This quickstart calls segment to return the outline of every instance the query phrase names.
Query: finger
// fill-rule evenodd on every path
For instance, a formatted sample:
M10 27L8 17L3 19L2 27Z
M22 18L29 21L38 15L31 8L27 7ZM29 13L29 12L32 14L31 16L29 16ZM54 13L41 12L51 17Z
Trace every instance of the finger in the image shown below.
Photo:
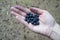
M11 13L16 16L16 19L20 22L26 26L28 26L28 24L24 19L26 18L22 16L13 11Z
M35 13L37 13L41 15L43 12L43 11L44 10L33 7L31 7L30 10Z
M16 7L11 7L11 10L23 16L27 15L25 14L27 13L22 12L22 11L15 8Z
M19 14L15 13L17 12L11 11L11 14L15 16L19 16Z
M21 6L17 5L14 7L26 13L29 13L31 11L27 8L25 8Z

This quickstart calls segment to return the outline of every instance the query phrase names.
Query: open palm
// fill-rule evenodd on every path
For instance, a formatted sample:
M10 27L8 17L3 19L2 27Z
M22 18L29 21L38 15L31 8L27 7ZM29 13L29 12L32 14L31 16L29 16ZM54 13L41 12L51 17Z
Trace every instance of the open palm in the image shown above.
M10 12L17 17L15 18L20 22L26 26L31 30L35 32L36 32L47 35L48 36L49 36L51 32L54 25L55 25L55 21L53 17L50 15L48 11L36 8L32 7L28 9L29 8L25 8L21 6L17 5L12 7L11 8L12 11ZM40 21L39 19L40 24L36 26L35 26L30 23L28 23L24 20L26 15L28 12L37 13L39 14L39 17Z

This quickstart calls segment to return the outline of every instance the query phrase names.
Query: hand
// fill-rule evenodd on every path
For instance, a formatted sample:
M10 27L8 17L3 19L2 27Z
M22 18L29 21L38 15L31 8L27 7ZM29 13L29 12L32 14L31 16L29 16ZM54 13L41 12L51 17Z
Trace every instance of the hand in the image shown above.
M54 19L48 11L37 8L32 7L28 9L29 8L25 8L21 6L17 5L13 7L11 7L12 12L11 10L11 12L14 16L15 15L17 20L26 26L31 30L35 32L37 32L45 35L50 36L53 26L54 28L55 23L56 23ZM35 26L30 23L28 23L24 20L26 15L28 12L37 13L39 14L39 17L40 21L39 19L40 24L37 26Z

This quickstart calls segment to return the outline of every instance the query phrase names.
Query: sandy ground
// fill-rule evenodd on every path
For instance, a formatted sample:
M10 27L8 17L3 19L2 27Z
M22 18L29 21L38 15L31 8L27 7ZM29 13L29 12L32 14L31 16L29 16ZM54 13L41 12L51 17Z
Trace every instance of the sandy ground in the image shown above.
M58 23L60 24L60 0L0 0L0 40L51 40L51 39L47 37L33 32L23 25L16 20L15 17L10 14L10 7L16 5L16 4L25 6L26 7L33 7L31 6L36 7L47 10L50 12L57 22Z

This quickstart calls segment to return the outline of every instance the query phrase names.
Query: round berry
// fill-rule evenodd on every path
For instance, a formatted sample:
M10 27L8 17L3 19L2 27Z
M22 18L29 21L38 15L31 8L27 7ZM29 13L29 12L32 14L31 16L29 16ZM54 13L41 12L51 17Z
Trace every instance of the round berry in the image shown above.
M25 17L25 21L29 22L27 23L32 23L34 25L39 25L39 15L37 14L27 13L27 15Z

